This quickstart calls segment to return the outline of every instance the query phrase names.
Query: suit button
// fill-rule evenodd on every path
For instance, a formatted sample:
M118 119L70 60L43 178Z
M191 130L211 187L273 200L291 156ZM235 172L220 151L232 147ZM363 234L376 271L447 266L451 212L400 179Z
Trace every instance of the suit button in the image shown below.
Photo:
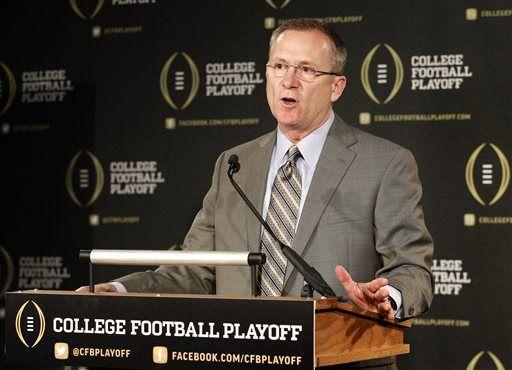
M413 315L414 313L414 308L412 307L410 307L408 313L410 314L408 315Z

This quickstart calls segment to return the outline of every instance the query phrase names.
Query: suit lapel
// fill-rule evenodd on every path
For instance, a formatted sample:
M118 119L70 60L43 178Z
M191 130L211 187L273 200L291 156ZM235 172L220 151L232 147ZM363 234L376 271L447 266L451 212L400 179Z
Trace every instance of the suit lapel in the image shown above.
M254 205L260 214L262 213L264 196L265 195L267 179L272 152L275 144L276 136L276 131L270 133L257 142L258 147L254 151L254 156L252 160L247 162L246 183L247 195L249 199ZM261 227L259 222L247 206L246 209L247 215L246 220L247 234L249 250L255 252L260 252L260 233Z
M355 157L356 153L347 148L357 141L350 127L343 122L339 116L335 115L335 120L331 128L327 137L315 170L314 174L301 215L293 243L293 249L301 256L323 212ZM285 277L284 285L286 286L294 267L288 264Z

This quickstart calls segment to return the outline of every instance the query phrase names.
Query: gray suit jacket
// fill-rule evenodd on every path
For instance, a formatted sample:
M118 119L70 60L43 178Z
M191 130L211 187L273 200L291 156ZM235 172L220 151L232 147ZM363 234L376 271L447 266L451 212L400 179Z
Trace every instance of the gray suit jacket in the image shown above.
M420 314L429 308L433 293L433 279L430 271L433 249L432 239L425 225L421 205L422 192L415 161L411 153L400 146L347 125L336 115L320 156L304 206L292 247L309 263L321 273L337 294L346 294L335 275L334 268L338 263L347 269L355 281L366 282L378 277L384 277L403 294L403 319ZM242 168L234 177L261 213L270 159L276 139L276 130L252 141L233 148L221 154L216 163L211 186L184 242L184 250L219 250L260 251L260 225L231 185L226 174L230 155L237 154ZM118 279L130 291L144 292L205 293L251 295L250 269L242 267L203 268L161 267L154 271L140 272ZM292 266L287 266L283 295L299 296L304 280Z

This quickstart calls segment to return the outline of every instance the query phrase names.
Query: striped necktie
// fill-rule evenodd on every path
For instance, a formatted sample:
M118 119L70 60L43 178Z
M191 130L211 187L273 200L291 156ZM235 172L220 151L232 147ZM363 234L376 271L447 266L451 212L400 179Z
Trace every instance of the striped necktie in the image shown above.
M273 231L282 243L291 246L293 241L296 226L298 218L301 196L301 176L296 166L296 161L302 155L295 144L287 150L288 157L287 161L277 172L271 192L269 207L266 220ZM270 235L265 229L262 234L261 249L267 256L267 260L262 269L260 287L262 296L281 296L286 269L287 261L281 250L280 246Z

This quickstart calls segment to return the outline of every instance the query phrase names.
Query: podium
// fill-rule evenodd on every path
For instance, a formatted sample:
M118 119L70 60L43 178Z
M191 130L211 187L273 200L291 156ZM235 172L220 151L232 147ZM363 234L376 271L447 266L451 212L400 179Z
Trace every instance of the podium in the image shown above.
M405 354L410 352L410 346L403 343L404 330L411 327L411 323L393 321L381 318L378 314L362 310L347 304L340 303L335 299L320 299L316 301L315 316L315 366L319 367Z
M245 369L279 368L308 369L409 353L409 345L403 343L404 330L411 325L381 318L377 315L331 299L319 299L284 297L256 297L127 293L123 294L70 292L66 291L22 291L6 293L6 310L5 327L6 359L7 363L63 365L147 369L217 369L222 368Z

